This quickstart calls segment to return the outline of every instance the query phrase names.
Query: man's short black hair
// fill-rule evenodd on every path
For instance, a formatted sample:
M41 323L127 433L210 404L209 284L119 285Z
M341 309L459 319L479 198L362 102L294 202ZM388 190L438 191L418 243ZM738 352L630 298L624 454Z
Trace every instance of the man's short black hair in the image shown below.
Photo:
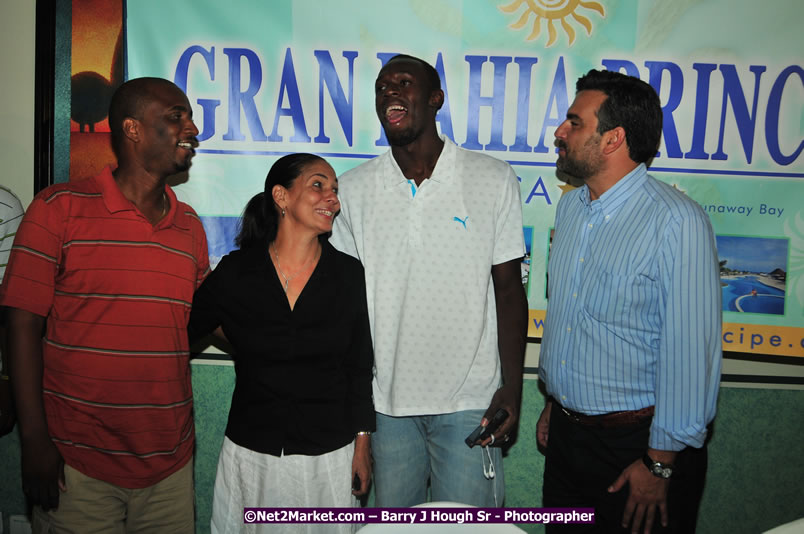
M613 71L600 71L592 69L576 82L576 91L593 90L602 92L608 96L601 105L597 115L598 123L597 133L601 134L621 125L625 132L630 158L637 163L644 163L654 157L658 149L662 131L663 116L659 97L654 89L647 83L637 78Z
M156 86L164 84L175 86L169 80L151 77L143 77L130 80L122 84L114 93L111 100L108 117L113 149L118 155L123 136L122 122L128 117L142 119L145 107L152 99L152 91Z
M423 66L429 82L431 91L440 90L441 88L441 84L440 77L436 69L431 65L422 59L412 56L404 54L398 54L389 59L386 63L386 65L393 61L400 60L411 60L419 63Z

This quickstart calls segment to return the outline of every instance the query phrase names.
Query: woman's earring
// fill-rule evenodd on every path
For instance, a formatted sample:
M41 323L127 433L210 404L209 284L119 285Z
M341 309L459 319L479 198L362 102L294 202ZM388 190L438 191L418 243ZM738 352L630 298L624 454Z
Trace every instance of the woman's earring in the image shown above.
M281 216L284 217L285 217L285 211L283 208L281 211Z

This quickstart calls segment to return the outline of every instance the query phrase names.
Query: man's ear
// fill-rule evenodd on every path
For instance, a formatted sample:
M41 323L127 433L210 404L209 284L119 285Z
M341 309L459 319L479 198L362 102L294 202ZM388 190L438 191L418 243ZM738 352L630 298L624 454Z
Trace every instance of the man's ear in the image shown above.
M604 154L612 154L622 147L626 150L628 150L628 146L626 142L625 130L620 126L619 126L607 131L603 135L603 141L602 148Z
M139 128L140 124L138 120L131 117L125 117L122 122L122 130L124 135L133 142L137 143L140 139L140 130Z
M444 94L442 89L438 89L433 91L432 91L430 96L429 103L430 106L435 108L437 112L442 106L444 102Z

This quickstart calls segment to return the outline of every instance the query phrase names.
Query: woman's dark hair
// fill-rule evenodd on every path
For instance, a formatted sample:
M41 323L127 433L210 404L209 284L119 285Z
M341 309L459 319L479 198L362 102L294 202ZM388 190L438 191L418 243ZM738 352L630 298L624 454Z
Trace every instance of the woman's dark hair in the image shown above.
M306 166L312 163L325 160L319 156L307 153L294 153L282 157L273 164L265 180L264 191L257 194L249 200L242 215L239 232L235 239L235 245L242 249L248 248L255 245L266 245L275 240L278 227L279 213L273 201L272 190L274 186L281 185L287 189L291 188L295 180L302 172Z
M264 192L259 192L249 200L244 210L240 220L238 234L235 238L235 246L242 249L248 248L248 247L264 240L264 229L265 225L264 206Z

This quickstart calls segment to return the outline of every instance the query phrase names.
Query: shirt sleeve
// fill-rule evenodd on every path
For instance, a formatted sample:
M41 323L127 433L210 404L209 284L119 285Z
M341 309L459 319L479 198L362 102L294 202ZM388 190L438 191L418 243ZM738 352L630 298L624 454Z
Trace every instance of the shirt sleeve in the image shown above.
M722 356L721 335L721 291L715 241L711 226L705 214L690 208L690 214L668 225L660 263L663 291L664 318L656 372L656 410L651 429L649 446L659 450L680 450L688 446L699 447L703 445L707 432L706 425L714 418L716 401L719 386Z
M188 326L188 337L191 345L221 325L223 320L223 312L221 298L226 296L224 280L229 257L225 256L218 265L203 281L195 291Z
M67 223L67 212L60 198L53 198L54 194L45 190L33 200L17 231L0 291L0 305L21 309L45 317L49 314L53 301L56 276L61 262L64 237L63 233ZM45 197L51 193L50 203Z
M373 352L367 306L364 275L362 267L356 265L356 280L352 303L357 309L351 335L351 340L346 359L347 377L349 384L350 414L354 432L363 431L374 431L376 427L372 391L373 367Z
M0 283L1 283L15 235L20 224L24 211L21 203L18 198L6 190L0 187Z
M339 197L341 208L333 223L333 227L329 242L338 250L351 256L359 259L356 243L349 215L348 202L345 195L341 194Z
M546 320L544 325L542 341L540 347L538 365L538 374L545 387L552 386L551 382L548 378L547 364L552 354L551 351L553 333L553 329L549 328L550 323ZM553 316L559 315L557 311L551 311L550 296L552 292L551 280L550 276L553 240L551 237L548 251L546 268L547 282L547 292L548 304L546 313L548 319ZM559 198L552 230L553 230L553 236L557 234L562 222L562 214L566 207L566 203L570 196L564 195ZM553 278L552 285L556 285L557 281ZM547 391L548 395L553 391ZM558 306L558 303L551 306Z
M522 210L521 197L518 179L512 167L506 164L506 175L502 185L497 204L497 214L495 242L492 263L498 265L524 256L525 248L522 219Z
M201 226L197 242L198 244L196 254L198 269L197 267L196 288L198 288L210 272L210 265L207 240L205 232L202 225Z

